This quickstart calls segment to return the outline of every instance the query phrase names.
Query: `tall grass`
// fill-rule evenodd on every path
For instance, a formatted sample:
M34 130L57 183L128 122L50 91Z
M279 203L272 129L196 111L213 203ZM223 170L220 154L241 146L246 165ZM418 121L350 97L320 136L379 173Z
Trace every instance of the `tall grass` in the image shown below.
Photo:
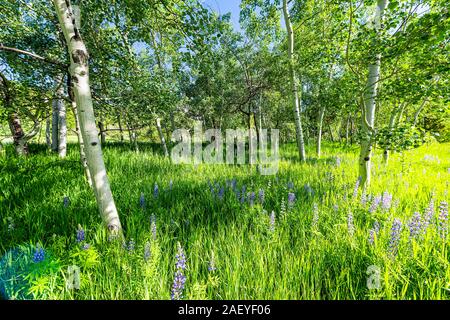
M177 242L183 247L187 257L186 282L183 297L194 299L450 299L449 237L442 235L442 227L448 228L448 222L439 218L439 205L448 199L448 186L450 179L450 144L433 144L392 156L388 165L384 165L380 155L374 156L373 183L369 194L354 193L357 176L357 147L342 148L336 145L324 145L322 159L311 159L303 164L297 162L295 145L283 145L279 173L275 176L260 176L254 167L222 165L174 165L162 156L158 145L142 144L138 154L123 144L106 144L104 152L112 189L121 217L126 240L108 239L101 222L92 192L84 180L75 145L70 145L67 159L60 160L41 145L32 145L33 156L23 159L14 158L9 150L0 160L0 255L0 292L7 298L66 299L170 299L175 270ZM80 267L81 284L79 289L72 289L66 285L71 278L68 268L73 265ZM419 236L411 237L408 225L416 211L422 216ZM371 278L370 265L380 271L379 287L369 289L367 283ZM392 227L395 217L402 222L399 241L392 241ZM41 262L33 262L33 254L37 245L44 247L46 258ZM386 209L381 204L373 211L373 200L385 192L392 195L392 201L385 195ZM422 227L431 200L434 205L429 227ZM76 233L79 224L85 232L85 241L77 242ZM370 235L376 221L381 226L371 242ZM156 238L152 234L151 218L153 214L156 222ZM264 189L264 203L259 202L259 189ZM208 270L214 254L216 271ZM290 203L287 196L290 192L295 194L295 201ZM250 192L256 193L253 205L249 203ZM146 200L143 208L140 203L141 192ZM243 204L241 191L245 184L246 190ZM273 210L275 214L274 226L269 215ZM68 197L69 202L64 205L63 197ZM158 193L153 192L157 183Z

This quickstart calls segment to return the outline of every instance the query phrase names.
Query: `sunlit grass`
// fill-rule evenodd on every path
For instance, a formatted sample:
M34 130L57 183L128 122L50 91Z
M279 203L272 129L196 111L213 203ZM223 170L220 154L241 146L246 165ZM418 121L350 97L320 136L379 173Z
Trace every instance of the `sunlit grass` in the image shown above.
M296 149L294 144L283 146L281 162L277 176L262 176L248 166L210 165L172 165L155 145L142 145L138 154L126 145L106 145L104 152L115 201L120 213L127 243L132 240L136 243L133 251L125 249L121 241L108 241L91 191L85 182L75 146L70 145L68 158L62 161L45 151L43 146L31 146L39 153L26 159L18 159L8 155L0 159L0 251L2 255L21 245L41 243L48 254L44 262L21 261L23 268L17 268L14 263L7 269L5 264L0 264L0 278L15 273L19 278L33 271L34 278L18 281L13 290L38 299L169 299L175 270L176 243L180 242L187 255L185 297L196 299L450 299L449 239L439 236L439 203L448 200L448 186L450 179L450 144L433 144L392 156L386 167L379 152L374 156L372 195L381 195L384 191L393 195L391 209L369 212L371 201L361 204L361 190L354 199L354 187L357 180L357 147L324 146L322 159L312 159L303 164L296 162ZM409 240L408 222L416 211L423 214L433 195L436 210L427 232L415 240ZM391 254L389 250L393 218L399 218L403 225L397 254ZM80 266L81 273L81 289L69 290L65 284L69 276L67 268L72 265ZM372 265L379 267L381 280L379 289L369 290L367 286L367 268ZM238 191L246 185L246 200L242 204L229 184L235 178ZM381 228L373 245L369 241L369 232L376 220ZM86 231L86 241L80 244L75 237L78 224ZM151 214L156 217L157 235L153 240L150 221ZM217 270L212 272L207 270L213 251ZM297 195L293 208L288 203L289 191ZM275 212L275 230L271 232L269 214ZM146 243L150 244L151 257L146 262L144 255ZM353 217L354 233L349 233L348 213ZM318 207L318 222L313 226L314 204ZM249 205L248 192L255 192L254 206ZM139 199L142 192L145 197L145 209L140 208ZM258 191L264 189L264 204L260 205ZM225 190L223 200L217 195L222 186ZM70 204L65 208L62 199L69 196ZM80 247L87 243L91 246L87 251ZM304 186L309 185L314 192L308 193ZM287 182L292 182L295 189L289 190ZM154 197L155 182L160 190Z

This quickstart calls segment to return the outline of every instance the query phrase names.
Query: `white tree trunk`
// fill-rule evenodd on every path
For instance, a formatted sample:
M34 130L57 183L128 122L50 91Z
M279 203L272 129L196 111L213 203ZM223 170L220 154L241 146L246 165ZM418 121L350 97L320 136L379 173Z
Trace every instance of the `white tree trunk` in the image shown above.
M45 135L47 147L48 147L50 150L52 145L51 136L51 131L50 127L51 127L50 123L49 114L47 114L46 125Z
M59 129L58 142L58 154L60 158L65 158L67 149L67 134L66 113L66 109L65 104L62 98L64 92L64 88L62 84L59 87L57 92L58 96L57 104L58 112L58 125Z
M52 102L52 133L51 138L52 140L51 144L51 148L54 152L58 151L58 134L59 136L58 129L58 124L59 120L58 118L59 114L58 109L58 100L56 97Z
M371 171L372 145L376 106L378 83L380 76L381 54L379 53L375 55L374 60L368 67L368 77L366 85L362 108L363 108L362 117L362 133L361 146L359 158L359 174L361 181L361 187L365 189L370 186L371 176ZM381 21L383 17L383 14L389 0L377 0L377 10L375 18L375 27L377 31L381 28Z
M80 126L85 147L87 162L91 175L95 195L100 213L108 229L111 233L116 234L121 232L121 225L112 194L104 162L95 121L90 87L89 82L88 53L79 31L76 27L72 9L70 4L70 0L53 0L60 25L66 41L70 58L70 71L74 94L79 114Z
M287 5L287 0L282 0L283 11L288 37L288 49L289 69L291 85L292 86L294 111L296 131L296 138L298 147L299 155L301 161L306 161L306 156L303 133L301 117L300 110L300 100L298 86L298 81L296 73L294 67L294 60L293 56L294 50L294 35L291 22L290 16Z
M325 112L325 107L321 107L319 112L318 119L318 127L317 146L317 157L320 158L321 156L321 144L322 136L323 120Z
M169 155L169 154L165 138L161 127L160 118L156 118L156 125L158 133L160 138L161 144L162 145L165 157L168 157Z
M73 99L71 102L71 108L74 116L75 122L75 130L76 132L79 145L80 161L82 165L84 171L85 177L90 187L92 188L92 181L90 172L88 167L87 162L85 151L85 147L82 134L81 133L79 121L79 117L77 109L76 103Z
M389 132L392 133L392 131L395 125L396 117L398 111L394 109L391 115L389 125ZM390 141L386 141L386 143L388 143L385 147L383 154L383 159L385 164L387 165L389 159ZM390 139L390 137L387 138Z

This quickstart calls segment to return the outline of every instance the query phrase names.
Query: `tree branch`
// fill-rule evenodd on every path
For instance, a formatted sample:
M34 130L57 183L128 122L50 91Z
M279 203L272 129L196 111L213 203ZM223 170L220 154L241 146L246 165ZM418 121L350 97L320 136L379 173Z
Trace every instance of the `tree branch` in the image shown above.
M34 59L36 59L51 64L58 66L59 68L66 69L69 67L68 65L52 59L38 55L34 53L19 49L5 46L2 44L0 44L0 50L17 53L17 54L21 54L26 55Z

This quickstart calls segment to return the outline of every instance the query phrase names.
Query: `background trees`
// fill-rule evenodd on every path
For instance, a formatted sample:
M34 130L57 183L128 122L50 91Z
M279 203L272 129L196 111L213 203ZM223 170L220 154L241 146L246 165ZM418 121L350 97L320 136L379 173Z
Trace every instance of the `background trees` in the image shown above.
M245 0L240 3L242 32L233 31L229 13L221 16L194 0L184 1L70 1L80 18L75 21L87 49L93 114L89 126L83 124L84 111L81 107L69 61L74 58L69 52L61 23L53 6L47 1L3 0L0 16L1 134L14 143L17 154L28 155L27 142L33 139L46 142L63 158L66 152L66 140L79 142L81 162L88 182L93 181L89 147L94 140L104 145L109 141L129 141L131 149L139 151L139 140L161 142L161 152L167 156L171 132L176 128L192 126L194 121L202 121L204 126L223 129L241 126L257 129L275 127L280 129L282 141L297 141L300 161L306 159L306 146L313 144L316 151L309 156L320 158L322 139L348 144L358 141L361 145L359 174L365 187L369 184L371 153L381 151L387 163L390 152L416 146L430 138L449 141L448 74L448 37L449 21L446 1L358 1L314 0L280 1Z

